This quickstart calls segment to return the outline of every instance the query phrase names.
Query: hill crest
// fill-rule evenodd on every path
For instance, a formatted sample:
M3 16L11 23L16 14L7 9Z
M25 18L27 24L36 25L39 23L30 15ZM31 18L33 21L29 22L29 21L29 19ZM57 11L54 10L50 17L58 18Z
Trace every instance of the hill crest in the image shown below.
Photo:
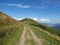
M2 12L0 12L0 26L4 26L9 25L18 24L18 21L11 17Z

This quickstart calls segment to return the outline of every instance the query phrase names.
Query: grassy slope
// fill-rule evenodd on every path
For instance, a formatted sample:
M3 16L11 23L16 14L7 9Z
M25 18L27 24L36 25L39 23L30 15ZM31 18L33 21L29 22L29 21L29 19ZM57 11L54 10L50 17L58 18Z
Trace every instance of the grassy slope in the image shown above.
M31 19L26 18L26 19L21 20L20 22L21 22L34 26L38 27L50 32L51 33L55 35L56 35L60 36L60 30L57 30L47 25L42 24L35 21Z
M50 33L56 34L56 35L60 35L60 32L56 30L56 31L50 27L39 23L33 20L29 19L27 20L27 18L26 19L24 19L19 22L22 22L22 23L20 23L12 18L1 12L0 12L0 45L15 45L16 41L18 40L23 30L23 28L24 27L22 23L24 23L24 24L29 24L29 25L35 26L44 29L50 32ZM40 34L40 32L34 29L33 29L33 31L36 35L38 34L38 36L41 36ZM47 35L48 36L48 39L47 40L49 40L49 38L54 40L53 38L51 38ZM41 34L44 33L45 34L43 31ZM34 30L36 31L34 32ZM39 35L38 32L39 32ZM43 35L46 36L46 35ZM59 41L58 44L59 44ZM50 41L52 43L52 42ZM31 42L31 43L33 43ZM37 32L37 33L36 33ZM43 37L43 36L42 36Z
M27 18L20 21L21 22L22 22L29 25L30 26L35 26L30 28L32 29L32 30L36 35L36 36L42 39L42 44L45 45L60 45L60 41L50 35L49 35L46 33L44 31L47 31L54 35L60 36L60 31L59 30L55 30L55 29L46 25L42 24L30 19ZM40 29L45 30L43 31L42 31ZM37 28L36 28L35 27L39 27ZM38 28L41 28L39 29Z
M19 38L20 38L22 31L21 26L20 26L16 28L14 26L13 32L11 32L8 34L6 34L2 39L1 37L2 41L1 39L2 42L2 45L15 45ZM11 28L10 27L10 29L11 29Z
M34 27L31 27L32 31L36 34L36 36L42 39L42 41L43 45L49 45L47 44L52 45L60 45L60 41L57 40L46 33L39 29Z
M22 32L23 26L24 25L20 23L14 19L7 15L1 12L0 13L0 45L15 45L15 43L19 38Z

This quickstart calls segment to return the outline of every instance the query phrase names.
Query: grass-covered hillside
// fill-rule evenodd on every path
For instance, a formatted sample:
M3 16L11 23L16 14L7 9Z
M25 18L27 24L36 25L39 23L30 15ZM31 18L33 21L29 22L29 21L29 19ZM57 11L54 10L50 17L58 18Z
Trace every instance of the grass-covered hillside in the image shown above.
M56 35L60 36L60 30L57 30L47 25L43 24L31 19L26 18L20 21L21 22L26 23L31 25L34 26L38 27L50 32L51 33L55 35Z
M19 38L22 31L21 27L22 28L23 27L21 23L9 16L2 12L0 12L0 45L15 45L16 42Z
M28 18L26 18L22 20L20 22L24 23L24 24L27 24L28 26L25 25L27 27L28 30L32 30L33 33L35 34L41 41L42 42L42 45L60 45L60 31L59 30L56 30L53 28L47 25L44 25L44 24L35 21L36 20L28 19ZM33 45L35 45L35 43ZM31 33L31 32L30 32ZM33 35L33 34L32 35ZM34 36L33 36L34 37ZM33 40L32 41L33 41Z
M34 20L27 18L24 19L20 21L18 21L9 16L2 12L0 12L0 45L60 45L60 31L58 30L56 30L51 27L47 25L42 24Z
M16 20L2 12L0 12L0 27L5 26L12 25L13 24L14 25L19 23L16 21Z

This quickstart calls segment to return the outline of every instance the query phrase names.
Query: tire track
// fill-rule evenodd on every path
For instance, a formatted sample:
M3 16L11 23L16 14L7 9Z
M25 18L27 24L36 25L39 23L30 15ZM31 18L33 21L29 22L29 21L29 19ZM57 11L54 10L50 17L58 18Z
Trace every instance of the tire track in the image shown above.
M32 37L36 44L37 45L42 45L41 42L41 41L33 32L31 28L29 28L30 34L31 32Z
M26 25L24 26L24 29L19 41L19 43L17 45L26 45L26 38L28 41L31 40L31 37L32 38L35 44L35 45L42 45L41 40L34 33L31 28L29 27L29 25ZM31 45L30 42L27 42L28 45ZM30 34L29 34L30 31ZM31 35L30 34L31 34Z
M24 30L21 36L19 45L25 45L25 33L26 27L24 25Z

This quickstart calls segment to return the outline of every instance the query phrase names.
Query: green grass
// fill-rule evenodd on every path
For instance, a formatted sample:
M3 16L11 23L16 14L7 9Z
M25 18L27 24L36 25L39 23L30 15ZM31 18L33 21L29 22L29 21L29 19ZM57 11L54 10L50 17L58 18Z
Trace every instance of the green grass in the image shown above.
M48 26L41 24L32 24L30 25L35 26L43 29L55 35L56 35L60 36L60 30L57 30L49 26Z
M31 19L26 18L26 19L21 20L19 23L18 21L15 20L9 16L1 12L0 12L0 45L15 45L16 43L19 39L21 35L23 30L24 30L24 24L29 24L29 27L31 25L38 27L47 31L49 31L51 33L55 35L57 35L60 36L60 31L54 29L46 25L43 25L44 24L39 23ZM31 27L32 30L36 35L37 36L42 39L43 38L45 41L43 41L44 44L49 45L47 44L47 40L50 43L50 45L54 44L54 45L60 45L60 42L46 33L42 31L39 30L39 29ZM31 43L31 45L35 45L35 43L33 39L29 40L29 42ZM24 24L20 25L21 22L24 23ZM30 33L29 33L30 34ZM27 41L28 41L28 40Z
M35 43L33 39L29 40L29 41L31 45L35 45Z
M31 45L35 45L35 43L33 39L28 40L27 38L25 42L26 45L30 44Z
M20 22L22 22L29 25L30 26L31 25L36 27L41 28L41 29L51 33L51 34L55 35L60 36L60 31L59 30L55 30L55 29L47 25L42 24L35 21L31 19L25 18L27 19L24 19ZM43 41L44 44L43 45L54 45L52 44L56 45L60 45L60 42L46 33L42 31L39 30L39 29L31 27L33 32L40 38L42 39L42 38L46 41ZM50 43L50 44L47 43L47 41Z
M55 35L56 35L60 36L60 30L57 30L47 25L43 24L31 19L26 18L20 21L21 22L22 22L26 24L27 24L38 27L43 29Z
M60 42L46 33L42 31L39 30L39 29L32 27L31 28L32 30L36 35L37 36L40 38L46 40L42 42L45 42L46 45L48 45L48 44L47 41L50 43L49 45L53 45L52 44L56 45L60 45Z
M10 27L3 29L4 28L0 28L0 45L15 45L16 43L19 39L23 30L23 26L19 26L15 27L15 26L12 28L13 27L9 28ZM20 25L20 24L19 23L19 25ZM2 36L1 37L1 35L2 35Z
M28 32L31 38L29 41L31 45L36 45L36 44L33 39L32 35L28 29Z
M19 22L11 17L7 15L2 12L0 12L0 45L15 45L18 40L19 39L21 34L23 30L23 25Z

